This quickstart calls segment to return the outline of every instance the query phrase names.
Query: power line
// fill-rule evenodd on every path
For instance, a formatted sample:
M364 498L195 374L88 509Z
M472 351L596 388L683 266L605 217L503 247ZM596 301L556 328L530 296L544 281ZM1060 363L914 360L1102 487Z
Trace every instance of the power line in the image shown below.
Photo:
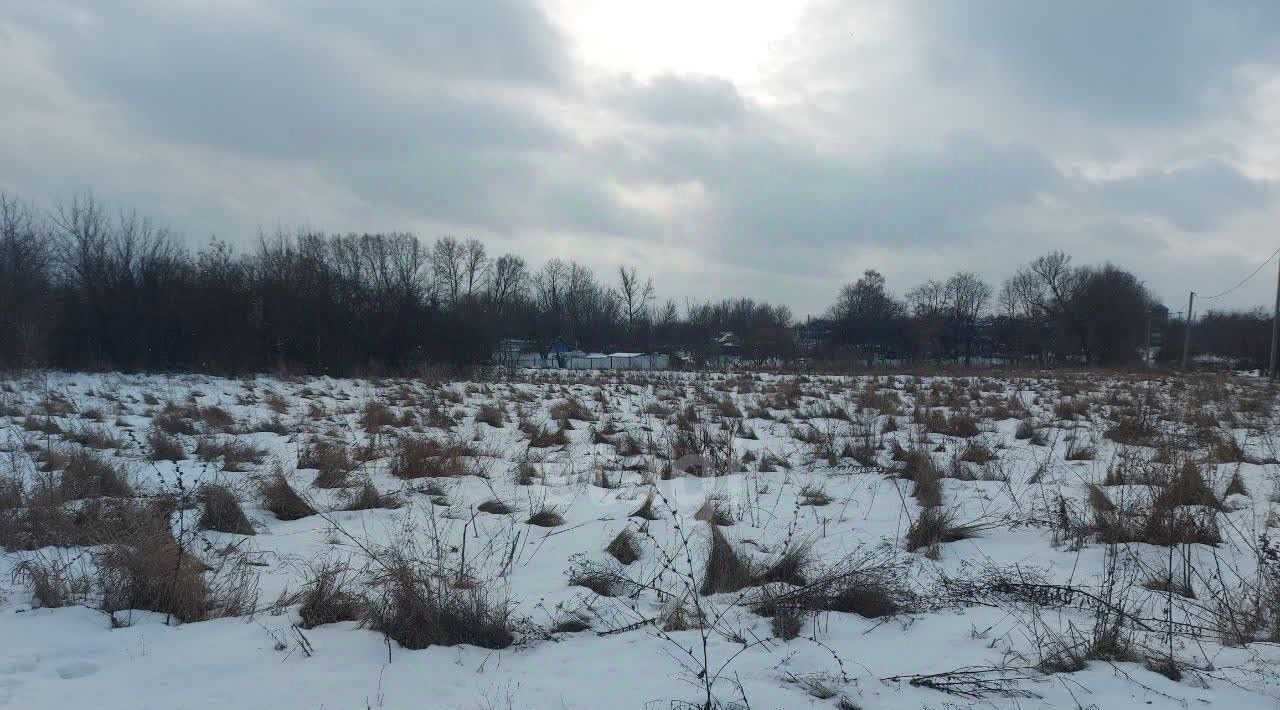
M1210 296L1200 296L1201 300L1213 300L1229 294L1238 289L1254 277L1280 253L1280 248L1278 248L1247 277L1229 289L1221 293Z

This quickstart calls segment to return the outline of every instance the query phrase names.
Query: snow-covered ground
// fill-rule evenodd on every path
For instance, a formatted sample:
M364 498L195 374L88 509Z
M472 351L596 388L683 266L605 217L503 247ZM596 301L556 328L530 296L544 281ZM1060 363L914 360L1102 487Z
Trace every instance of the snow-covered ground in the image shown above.
M15 376L0 384L0 541L11 547L0 558L0 708L523 708L704 707L790 708L1047 707L1280 707L1280 560L1268 562L1267 543L1280 535L1273 388L1245 377L1158 378L1087 375L968 378L897 376L859 378L663 373L525 372L490 383L52 373ZM100 522L87 534L75 522L88 505L132 495L163 507L179 554L201 563L210 598L192 621L119 603L106 560L124 542ZM367 620L395 598L391 571L399 562L419 572L422 585L473 604L482 599L512 641L405 648ZM304 624L302 606L324 564L342 570L358 619ZM250 520L254 535L205 530L206 488L231 490ZM126 479L69 485L62 473L83 447ZM300 496L303 510L282 520L259 490L282 476ZM706 590L713 527L741 564ZM944 540L915 545L923 520L943 519ZM605 550L626 530L624 545L639 555L626 565ZM1161 532L1219 544L1158 545ZM165 442L180 446L177 462L152 453ZM939 474L937 500L929 501L930 471ZM30 516L57 508L59 524ZM795 571L776 563L802 558Z

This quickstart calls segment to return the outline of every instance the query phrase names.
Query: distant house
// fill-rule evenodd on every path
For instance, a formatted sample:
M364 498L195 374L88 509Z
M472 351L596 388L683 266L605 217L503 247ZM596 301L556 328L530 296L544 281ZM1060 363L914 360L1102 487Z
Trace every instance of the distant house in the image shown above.
M546 367L546 359L542 354L537 352L530 341L521 339L506 339L499 342L493 354L493 359L496 364L512 367Z

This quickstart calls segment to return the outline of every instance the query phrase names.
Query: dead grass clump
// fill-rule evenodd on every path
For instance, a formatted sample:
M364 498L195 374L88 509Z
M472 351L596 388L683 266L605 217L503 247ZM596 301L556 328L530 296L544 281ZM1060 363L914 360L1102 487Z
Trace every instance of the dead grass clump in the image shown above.
M286 521L296 520L315 515L315 511L290 484L282 472L277 471L259 482L259 490L263 503L263 507L274 514L278 519Z
M497 498L492 498L482 502L477 505L477 510L492 514L503 515L510 514L513 510L511 505Z
M654 511L654 506L655 496L651 490L639 508L633 512L627 517L638 517L647 520L657 520L660 516Z
M755 582L759 584L770 583L784 583L800 587L804 586L807 582L807 570L812 561L812 545L808 542L790 543L758 576Z
M959 460L976 464L980 466L988 463L997 457L995 454L988 446L981 442L975 441L969 441L960 453Z
M302 628L308 629L327 624L360 620L364 608L363 599L351 589L355 577L346 565L332 561L327 561L311 567L307 581L301 593L302 602L299 612Z
M484 423L497 428L503 427L504 423L504 417L502 409L496 405L491 403L485 403L480 406L475 416L476 423Z
M906 534L906 549L913 552L922 549L931 549L940 544L970 539L978 536L981 530L979 526L972 524L959 524L955 522L953 512L935 508L926 508L911 524Z
M371 401L366 404L361 413L360 424L366 432L372 434L397 423L397 418L394 412L385 404L375 401Z
M206 566L188 551L181 550L174 539L166 521L152 518L135 524L124 538L100 550L94 555L103 592L103 609L110 613L130 609L142 609L171 615L180 622L193 622L208 618L213 606L209 590L203 576Z
M636 535L630 528L623 528L605 548L605 552L624 565L629 565L639 560L640 556L640 549Z
M1034 421L1030 419L1024 419L1019 422L1014 435L1017 440L1026 440L1031 439L1036 432L1036 425Z
M482 584L460 588L428 573L405 554L395 554L382 564L384 571L372 581L376 591L364 617L370 627L410 650L424 649L430 646L448 646L467 644L492 649L508 648L515 640L507 606L491 602Z
M201 487L197 496L202 510L199 525L202 529L228 533L254 536L255 532L235 493L225 486L214 484L209 484Z
M1224 508L1204 479L1199 466L1189 458L1184 463L1176 477L1158 494L1153 502L1153 506L1157 511L1166 510L1182 506L1202 506L1220 511Z
M20 560L15 564L11 576L12 581L16 584L24 586L29 590L33 599L40 608L59 608L78 603L87 598L92 590L92 582L87 575L74 571L71 565L54 559L38 556Z
M427 477L453 477L471 475L475 472L468 458L476 453L467 443L460 440L441 441L427 436L406 435L397 440L390 464L390 474L405 480Z
M899 477L913 481L915 485L914 496L920 505L928 508L942 505L941 474L929 453L921 449L913 449L904 453L904 466L899 472Z
M60 493L63 498L69 500L102 497L130 497L135 494L121 465L111 462L101 455L84 449L77 449L68 455L65 468L60 479Z
M531 514L525 523L540 527L556 527L564 524L565 520L559 511L553 507L548 505L543 505Z
M365 481L354 494L350 494L344 509L348 511L355 511L381 509L395 509L401 507L401 501L392 494L381 494L370 481Z
M104 428L99 426L80 425L63 432L63 437L69 441L91 449L105 450L122 448L123 443L118 436Z
M823 487L817 483L808 483L799 492L800 502L799 504L803 506L824 506L830 504L832 500Z
M708 496L695 514L694 519L707 522L715 526L726 526L733 525L735 521L732 515L727 509L722 498L714 496Z
M1218 463L1239 463L1247 460L1243 448L1231 432L1227 431L1214 436L1210 453Z
M790 605L778 605L771 619L771 631L775 637L785 640L791 640L796 638L801 634L808 616L805 610Z
M1224 493L1225 496L1239 495L1248 496L1250 495L1238 471L1233 473ZM0 507L3 507L3 493L0 491Z
M821 610L857 614L865 618L872 619L893 616L904 612L903 592L884 575L871 573L849 576L834 586L817 600Z
M1116 506L1110 499L1105 491L1099 486L1095 484L1088 484L1087 489L1088 501L1095 514L1104 513L1110 513L1116 511Z
M175 461L185 460L187 456L183 447L177 439L158 428L153 428L148 436L149 458L153 461Z
M585 404L575 397L571 396L557 403L550 408L549 413L551 418L557 420L564 420L595 421L597 417Z
M264 449L235 437L219 437L207 436L201 438L197 443L195 453L201 460L212 461L221 458L223 470L231 472L247 471L247 466L261 464L268 452Z
M194 423L190 417L192 413L189 408L184 408L171 402L159 413L152 418L152 427L170 435L195 435L197 431Z
M313 482L314 486L321 488L339 488L349 485L349 474L355 467L355 463L347 446L341 442L325 440L316 440L299 454L297 465L299 469L314 469L318 472Z
M1077 436L1070 441L1064 454L1064 459L1068 461L1083 461L1094 460L1097 455L1097 449L1089 439Z
M547 448L568 445L569 441L563 428L549 428L529 423L525 423L520 426L520 430L527 436L530 448Z
M750 566L738 553L717 525L709 525L712 531L704 569L703 580L700 590L701 594L706 595L724 592L735 592L752 585L753 577Z

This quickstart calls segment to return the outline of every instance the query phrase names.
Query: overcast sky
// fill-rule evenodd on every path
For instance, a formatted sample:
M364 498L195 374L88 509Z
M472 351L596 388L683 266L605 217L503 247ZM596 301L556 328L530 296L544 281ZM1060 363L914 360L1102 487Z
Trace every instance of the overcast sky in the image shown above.
M212 235L245 246L262 230L302 225L336 231L410 230L427 240L443 234L484 238L492 251L520 253L536 266L550 256L577 259L609 278L620 262L653 276L662 297L696 298L749 295L787 303L800 315L822 311L842 284L868 268L879 269L899 295L921 280L967 268L997 284L1017 266L1052 248L1065 249L1080 263L1110 261L1133 270L1174 310L1185 307L1186 290L1215 293L1239 281L1280 245L1280 7L1276 0L888 1L614 0L182 1L0 0L0 189L48 205L81 189L157 217L197 247ZM1217 305L1269 305L1274 296L1274 270L1270 269Z

